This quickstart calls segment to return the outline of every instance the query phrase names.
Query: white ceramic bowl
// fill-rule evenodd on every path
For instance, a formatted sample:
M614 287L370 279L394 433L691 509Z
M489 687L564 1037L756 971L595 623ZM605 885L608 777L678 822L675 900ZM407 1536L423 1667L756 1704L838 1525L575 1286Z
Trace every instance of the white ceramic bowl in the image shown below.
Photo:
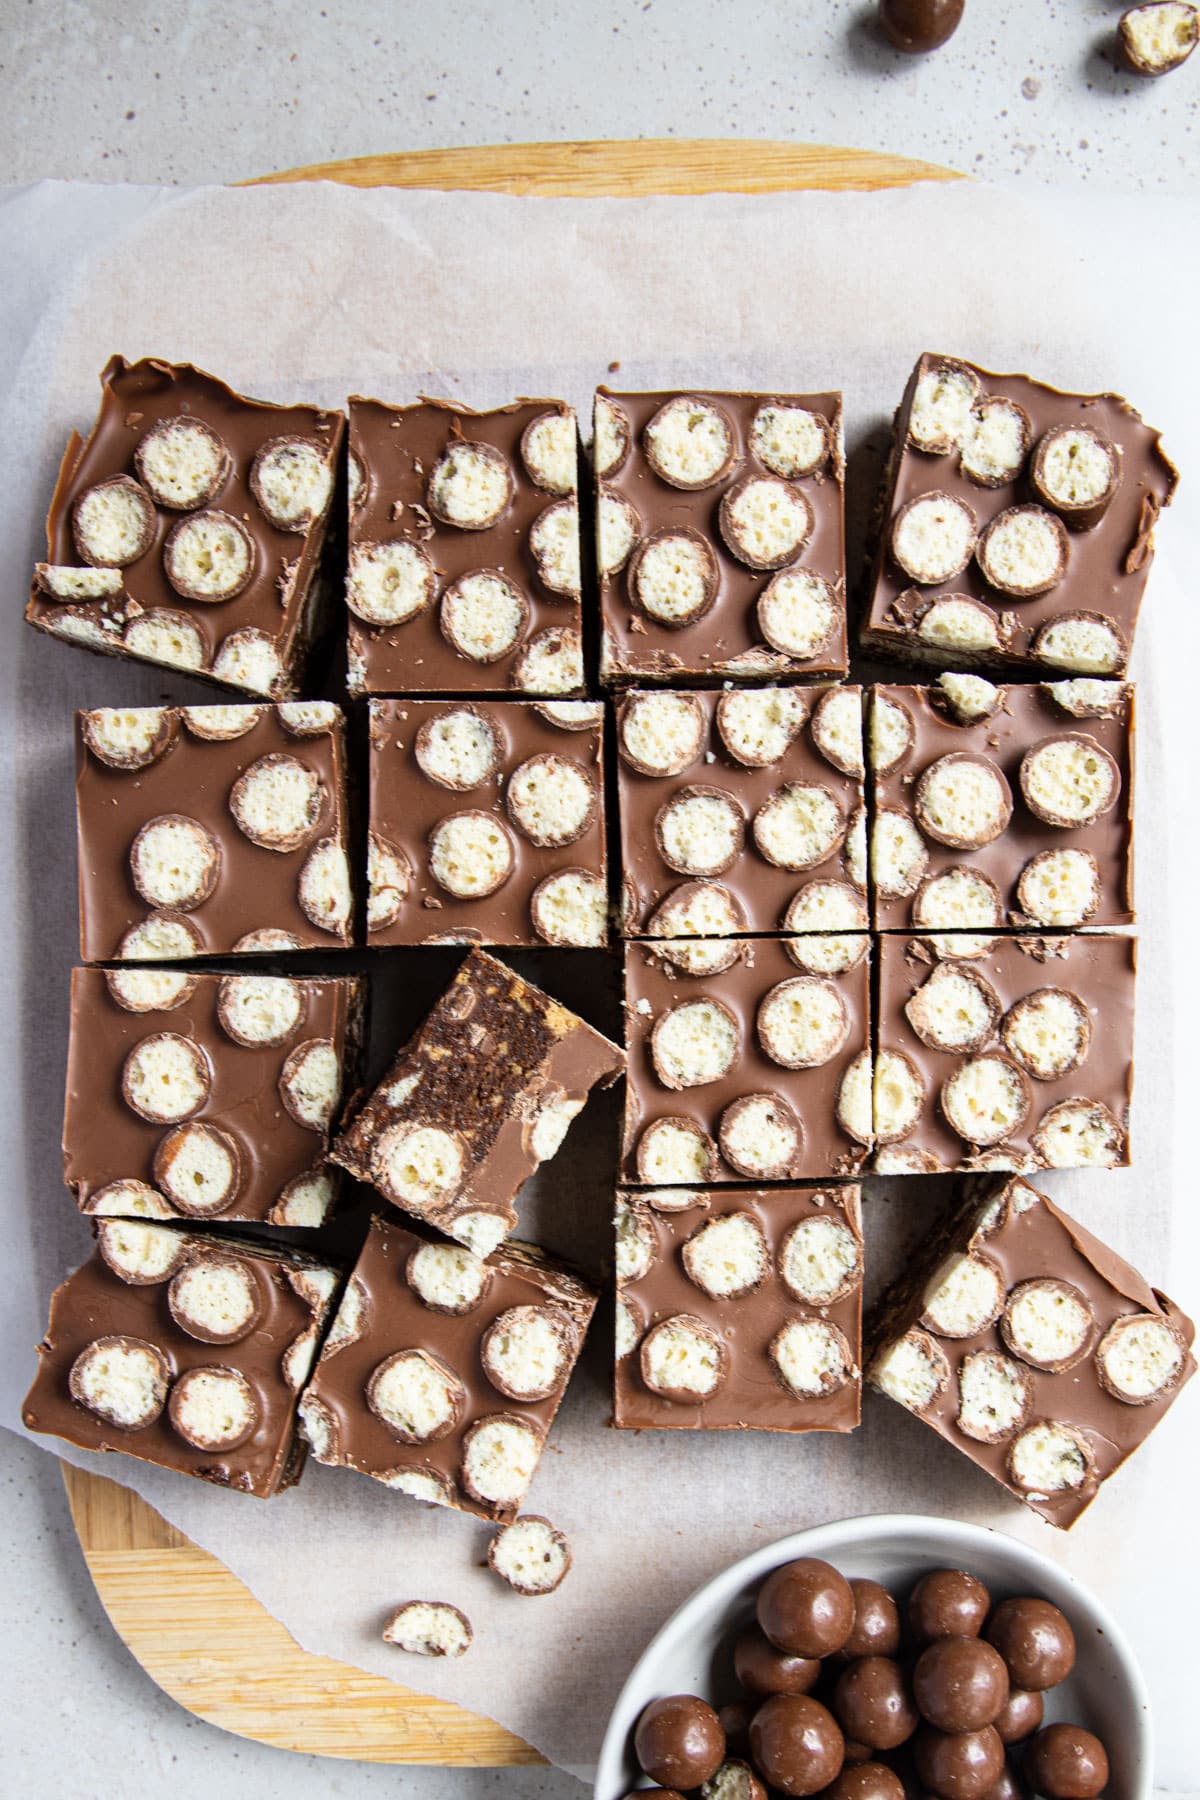
M1079 1581L1037 1551L990 1528L925 1516L883 1514L838 1521L795 1534L753 1552L699 1588L671 1617L644 1651L619 1695L606 1732L597 1767L595 1800L620 1800L641 1782L632 1748L632 1732L643 1708L656 1697L685 1692L714 1697L719 1705L734 1697L728 1666L731 1637L753 1616L755 1594L764 1577L778 1565L804 1555L825 1558L848 1576L875 1578L902 1598L925 1572L938 1567L964 1568L980 1578L995 1597L1038 1594L1060 1607L1074 1628L1079 1653L1073 1674L1047 1697L1046 1720L1068 1719L1097 1731L1109 1752L1112 1774L1106 1793L1115 1800L1150 1800L1153 1786L1153 1737L1148 1692L1125 1638L1105 1608Z

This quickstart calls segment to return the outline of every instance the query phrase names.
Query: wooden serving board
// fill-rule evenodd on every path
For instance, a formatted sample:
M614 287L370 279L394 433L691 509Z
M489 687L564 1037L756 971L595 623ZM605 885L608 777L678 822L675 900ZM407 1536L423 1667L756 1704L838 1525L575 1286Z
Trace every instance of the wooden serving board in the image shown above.
M148 1674L187 1710L213 1724L278 1748L371 1762L463 1766L536 1764L544 1761L528 1744L488 1719L348 1665L306 1652L220 1561L193 1544L131 1490L62 1464L73 1519L86 1562L111 1623ZM326 180L357 187L387 186L579 197L728 192L765 193L802 189L868 191L962 178L938 165L853 149L766 141L670 140L546 143L409 152L314 165L256 178L267 183Z

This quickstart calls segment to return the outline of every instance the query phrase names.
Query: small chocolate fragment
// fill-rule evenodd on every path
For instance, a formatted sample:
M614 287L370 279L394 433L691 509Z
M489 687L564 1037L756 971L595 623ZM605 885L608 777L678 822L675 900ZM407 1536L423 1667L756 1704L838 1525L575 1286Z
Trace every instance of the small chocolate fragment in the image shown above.
M879 21L884 34L893 47L906 54L924 54L944 45L956 30L963 16L964 0L880 0Z
M809 1696L782 1694L767 1699L752 1718L750 1729L751 1754L755 1765L771 1786L788 1796L809 1796L825 1788L840 1772L844 1756L844 1739L837 1723L827 1709Z
M524 1514L502 1529L490 1542L487 1555L489 1567L520 1595L533 1597L551 1593L561 1585L571 1567L572 1553L566 1537L544 1517Z
M697 1788L714 1775L725 1755L725 1736L715 1710L696 1695L675 1695L652 1701L643 1711L635 1728L634 1747L640 1768L655 1782L687 1789Z
M1053 1800L1093 1800L1103 1792L1109 1780L1109 1760L1103 1744L1094 1734L1077 1725L1057 1723L1041 1729L1027 1746L1022 1764L1023 1772L1037 1794Z
M449 1603L437 1601L411 1601L402 1605L390 1616L383 1630L384 1641L411 1654L433 1657L460 1657L470 1648L473 1638L472 1626L466 1615Z
M769 1574L759 1591L756 1603L757 1620L770 1641L779 1649L793 1655L821 1658L842 1648L854 1624L855 1610L854 1596L845 1578L831 1565L817 1558L800 1558L782 1566Z
M898 1662L882 1656L868 1656L850 1664L838 1677L832 1700L833 1710L847 1737L874 1750L891 1750L908 1741L920 1723L904 1671Z
M920 1580L908 1600L908 1623L919 1644L926 1644L943 1637L976 1637L980 1634L990 1606L990 1597L986 1588L977 1578L965 1571L945 1569L930 1572ZM1014 1670L1013 1680L1019 1679Z
M1149 3L1131 7L1122 16L1118 25L1118 44L1123 62L1130 71L1141 76L1158 77L1179 68L1192 54L1200 37L1200 14L1195 5L1179 0L1149 0Z
M1014 1687L1039 1693L1064 1681L1074 1667L1076 1651L1074 1634L1070 1624L1060 1609L1040 1597L1009 1598L998 1605L987 1626L986 1639L1004 1658Z
M913 1699L924 1721L945 1733L974 1732L994 1723L1009 1694L1008 1668L996 1649L980 1638L951 1636L934 1641L920 1654L912 1674Z

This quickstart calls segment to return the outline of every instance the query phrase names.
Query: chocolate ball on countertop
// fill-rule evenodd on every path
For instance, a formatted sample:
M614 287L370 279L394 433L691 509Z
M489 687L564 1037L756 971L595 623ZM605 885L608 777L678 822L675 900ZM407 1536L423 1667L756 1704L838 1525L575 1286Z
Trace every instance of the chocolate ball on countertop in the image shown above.
M974 1732L994 1723L1007 1700L1010 1686L1007 1665L994 1647L978 1638L946 1637L931 1643L919 1656L912 1675L913 1698L924 1720L945 1733Z
M757 1620L771 1643L789 1654L814 1658L830 1655L842 1648L855 1622L855 1601L849 1583L834 1567L818 1558L802 1558L775 1569L760 1588L757 1600Z
M852 1663L841 1673L835 1686L832 1703L833 1711L847 1737L874 1750L890 1750L907 1741L920 1722L900 1665L891 1659L869 1656Z
M880 0L879 19L882 30L893 47L907 54L922 54L940 47L953 35L963 16L964 0Z
M1010 1687L1008 1700L1002 1710L992 1722L998 1734L1006 1745L1018 1743L1027 1738L1042 1725L1044 1716L1044 1704L1041 1693Z
M925 1725L915 1738L914 1757L917 1774L926 1788L941 1800L986 1800L1005 1770L1004 1747L993 1727L988 1726L978 1731L950 1734Z
M909 1598L908 1607L909 1624L918 1642L923 1645L944 1637L976 1637L980 1634L990 1606L990 1596L982 1583L964 1570L933 1570L919 1581Z
M821 1661L817 1658L789 1654L776 1648L758 1624L750 1624L739 1634L734 1647L734 1667L737 1680L752 1695L767 1697L779 1693L803 1694L811 1691L822 1672Z
M1044 1728L1028 1743L1023 1762L1023 1772L1037 1794L1053 1800L1093 1800L1103 1792L1109 1777L1109 1760L1103 1744L1093 1733L1077 1725L1058 1723Z
M646 1796L658 1796L658 1800L685 1800L684 1796L676 1789L669 1789L658 1787L652 1788L641 1788L629 1791L623 1800L646 1800Z
M843 1768L843 1736L830 1711L807 1695L776 1695L765 1701L755 1714L750 1726L751 1757L758 1771L770 1785L788 1797L813 1795L828 1786Z
M989 1789L983 1800L1029 1800L1029 1791L1019 1778L1011 1763L1006 1761L1005 1766L993 1788Z
M823 1793L819 1800L905 1800L905 1787L899 1776L884 1764L872 1761L865 1761L855 1764L846 1764L841 1773Z
M997 1606L987 1627L985 1637L998 1651L1007 1665L1013 1687L1040 1692L1058 1684L1070 1674L1075 1662L1075 1640L1071 1626L1062 1612L1048 1601L1034 1596L1004 1600Z
M725 1735L714 1709L696 1695L675 1695L652 1701L641 1714L635 1731L634 1748L643 1773L666 1788L697 1788L714 1774L725 1756Z
M863 1578L855 1578L849 1581L855 1604L854 1622L849 1636L837 1655L847 1660L872 1656L894 1657L900 1648L901 1634L899 1609L893 1596L877 1582Z

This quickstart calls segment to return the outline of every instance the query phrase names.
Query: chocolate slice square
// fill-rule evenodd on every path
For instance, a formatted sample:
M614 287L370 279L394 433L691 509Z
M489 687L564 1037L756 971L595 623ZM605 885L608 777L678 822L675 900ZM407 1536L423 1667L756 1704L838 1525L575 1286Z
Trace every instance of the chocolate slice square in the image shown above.
M596 394L593 438L601 609L601 680L610 686L637 682L685 683L712 677L820 679L847 673L841 394L786 395L697 392L616 393L602 386Z
M323 1224L335 1205L338 1173L325 1159L342 1095L355 1087L364 1028L365 984L362 978L239 973L218 976L164 968L126 967L109 971L77 969L73 972L63 1144L64 1176L82 1211L100 1216L258 1222L309 1228Z
M278 406L246 398L199 369L148 358L133 364L116 355L103 370L101 412L87 440L71 434L48 515L46 561L37 567L25 618L38 629L100 653L167 666L271 699L288 699L300 691L311 646L328 625L333 608L331 572L325 550L338 482L345 417L310 405Z
M620 1190L616 1210L617 1334L614 1382L614 1425L629 1429L852 1431L860 1420L863 1251L858 1185L822 1187Z
M1054 937L996 937L986 951L968 956L937 953L961 941L880 936L876 948L879 971L874 1115L876 1148L872 1167L878 1174L1007 1169L1030 1174L1043 1168L1127 1166L1131 1160L1130 1119L1137 940L1131 937L1090 932Z
M929 687L873 687L868 708L867 740L872 776L871 881L876 929L985 934L1007 929L1057 931L1133 921L1133 789L1135 690L1131 684L1087 678L1035 685L994 684L976 675L948 674Z
M317 1460L367 1474L398 1492L490 1519L512 1519L525 1497L595 1307L596 1295L581 1278L531 1245L512 1242L482 1260L465 1248L389 1219L374 1220L300 1408L302 1426Z
M84 960L173 961L223 954L266 954L346 947L352 940L353 902L348 855L347 782L344 715L326 702L298 702L272 706L221 705L174 708L97 709L77 715L76 777L81 947Z
M1150 565L1156 520L1173 497L1178 478L1155 431L1117 394L1070 394L1023 375L996 374L950 356L925 353L915 366L895 420L871 591L861 635L864 650L941 667L973 666L1041 675L1049 671L1101 677L1120 676L1126 668Z
M405 699L370 703L370 836L368 852L368 941L373 945L465 942L595 948L607 942L608 910L603 757L604 710L598 701L426 701Z
M854 1175L864 1167L872 1140L868 937L859 936L713 940L700 947L668 941L626 944L625 965L628 1066L621 1178L627 1183L688 1187L740 1181L817 1180ZM699 966L691 952L702 947L706 955Z
M264 1498L296 1483L302 1470L306 1444L296 1431L297 1395L311 1371L342 1276L334 1269L294 1251L270 1250L232 1238L213 1239L142 1221L108 1219L97 1222L98 1249L52 1295L47 1335L38 1349L39 1369L22 1409L25 1426L91 1450L124 1452L144 1461Z
M1052 1524L1068 1529L1160 1421L1196 1367L1191 1352L1195 1327L1179 1308L1105 1244L1022 1179L979 1177L962 1186L959 1198L912 1257L909 1270L884 1294L867 1325L867 1379L872 1386L896 1400Z
M482 412L439 399L398 407L355 395L349 402L349 549L345 596L348 618L348 684L352 694L424 693L570 696L584 693L576 425L574 411L559 400L533 399Z

